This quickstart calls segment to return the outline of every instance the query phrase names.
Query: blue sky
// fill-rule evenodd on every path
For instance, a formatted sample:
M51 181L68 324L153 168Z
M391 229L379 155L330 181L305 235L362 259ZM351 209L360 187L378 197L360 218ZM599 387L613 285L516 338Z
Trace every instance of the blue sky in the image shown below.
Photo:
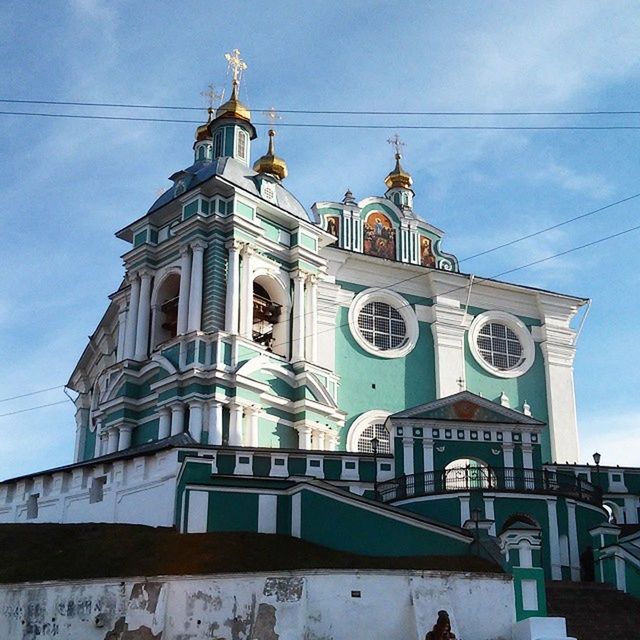
M158 104L199 105L207 85L228 83L223 53L237 47L249 64L241 96L253 108L453 111L513 110L631 110L640 108L640 9L636 2L372 2L313 0L302 2L104 2L97 0L30 2L8 0L0 4L0 97ZM112 233L145 212L172 172L190 164L193 125L63 120L0 115L0 399L65 383L122 275L120 256L126 248ZM445 249L462 257L639 192L640 131L504 132L399 130L406 143L404 164L414 175L415 207L425 219L446 231ZM640 411L635 402L637 390L638 245L639 232L510 275L512 281L589 297L594 300L578 345L576 384L583 459L600 449L603 463L640 464ZM384 192L383 179L393 162L386 140L402 124L505 124L501 118L403 118L386 116L370 120L390 127L384 130L326 130L281 127L276 144L290 166L287 185L307 207L317 200L339 199L348 186L358 198ZM0 478L71 462L75 426L70 403L0 418ZM583 221L462 265L465 270L488 276L638 224L639 199ZM0 404L0 414L66 399L59 390ZM569 118L559 116L526 120L525 124L605 123L605 117ZM283 122L328 121L312 115L286 117ZM638 117L610 116L606 123L640 123ZM260 127L253 158L265 147L265 127ZM331 117L333 122L362 123L361 117ZM194 117L194 112L135 114ZM105 112L76 108L77 113Z

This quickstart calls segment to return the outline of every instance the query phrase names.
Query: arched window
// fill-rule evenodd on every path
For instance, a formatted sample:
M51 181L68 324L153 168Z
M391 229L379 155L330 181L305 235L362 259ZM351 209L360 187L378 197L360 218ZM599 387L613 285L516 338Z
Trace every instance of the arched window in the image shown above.
M603 507L607 513L607 518L609 523L613 524L624 523L620 518L620 507L616 504L612 502L604 502Z
M176 273L172 273L165 278L160 284L155 297L156 301L154 307L154 328L153 341L154 347L177 336L178 307L179 302L180 276Z
M466 490L490 488L496 484L495 474L490 469L486 463L480 460L465 458L454 460L446 466L444 472L444 481L446 490Z
M351 426L347 435L347 450L352 452L369 453L373 453L373 448L372 441L374 437L378 439L377 450L378 453L392 453L392 449L390 433L385 426L386 419L390 415L389 412L380 410L373 410L364 413L357 417Z
M289 340L288 331L288 306L286 297L281 284L273 277L266 275L260 275L255 278L253 284L253 304L252 337L253 341L265 347L274 353L287 357Z

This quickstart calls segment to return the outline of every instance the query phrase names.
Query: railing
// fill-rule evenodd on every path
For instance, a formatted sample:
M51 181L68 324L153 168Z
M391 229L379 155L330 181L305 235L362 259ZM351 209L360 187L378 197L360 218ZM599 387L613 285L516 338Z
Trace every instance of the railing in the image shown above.
M507 468L475 466L468 466L427 472L399 477L392 480L378 483L376 489L376 499L386 503L415 497L474 490L525 493L550 494L573 498L599 506L602 502L602 494L598 487L572 474L540 469Z

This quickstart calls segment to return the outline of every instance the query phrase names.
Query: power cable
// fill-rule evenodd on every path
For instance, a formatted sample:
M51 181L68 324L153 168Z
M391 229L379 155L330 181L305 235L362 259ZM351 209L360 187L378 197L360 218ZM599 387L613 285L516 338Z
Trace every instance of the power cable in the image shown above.
M277 109L278 113L295 114L339 115L406 116L488 116L492 117L513 116L576 116L609 115L640 115L640 110L601 110L579 111L398 111L329 109L325 110L307 109ZM27 104L57 106L74 106L91 107L191 111L205 112L204 107L169 105L156 105L152 104L70 101L0 98L0 103L13 104ZM272 109L253 108L252 111L259 113L268 113Z
M62 404L66 404L69 400L63 400L57 402L51 403L23 409L11 412L0 414L0 418L3 417L14 415L39 409L58 405Z
M392 124L353 124L331 123L289 123L279 122L277 127L308 128L375 130L456 130L479 131L603 131L626 130L640 130L640 125L523 125L519 126L481 125L422 125ZM22 111L10 111L2 110L0 115L54 118L79 119L113 121L126 121L156 123L201 124L203 120L197 120L127 116L94 115L86 114L43 113ZM268 127L273 126L271 122L255 122L254 125Z
M0 399L0 403L6 402L12 400L18 399L35 395L62 388L64 388L64 384L51 387L47 388L38 390L23 394L5 398Z
M569 249L534 261L529 262L488 277L475 277L473 284L491 281L501 277L529 267L537 265L548 261L603 242L622 236L626 234L640 229L640 225L638 225L627 229ZM329 331L334 331L345 326L349 326L349 321L323 330L314 332L316 336ZM466 289L468 285L465 284L437 294L440 296L449 294L459 290ZM426 276L429 272L416 275L399 282L404 282ZM395 308L397 310L412 306L408 303ZM274 343L271 348L289 343L288 342ZM379 287L373 289L382 290L390 288L388 287ZM305 340L304 335L297 340ZM396 286L397 283L389 286Z

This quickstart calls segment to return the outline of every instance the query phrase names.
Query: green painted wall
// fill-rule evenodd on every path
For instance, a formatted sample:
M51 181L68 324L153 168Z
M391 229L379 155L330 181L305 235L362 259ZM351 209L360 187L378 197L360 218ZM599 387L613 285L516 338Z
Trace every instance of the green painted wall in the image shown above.
M215 331L224 328L225 303L226 299L226 286L227 250L224 246L224 242L222 238L217 237L212 239L205 253L204 258L203 303L203 331Z
M209 493L207 531L258 531L258 494L216 490Z
M336 549L362 554L390 556L435 555L467 555L470 545L448 537L445 533L430 532L376 513L371 512L357 506L341 502L326 496L303 490L301 499L302 523L301 533L303 539Z

